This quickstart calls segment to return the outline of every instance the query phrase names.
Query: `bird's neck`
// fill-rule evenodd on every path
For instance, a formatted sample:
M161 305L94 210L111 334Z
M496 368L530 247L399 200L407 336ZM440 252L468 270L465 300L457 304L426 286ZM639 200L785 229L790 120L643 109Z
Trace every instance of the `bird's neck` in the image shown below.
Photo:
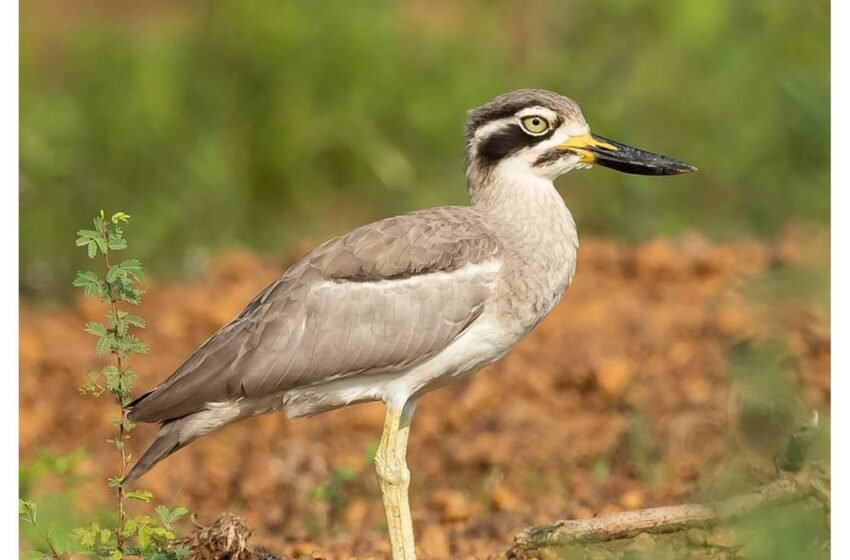
M571 214L551 180L531 173L491 173L479 184L470 184L471 207L499 230L505 242L519 254L530 257L547 255L554 259L574 259L579 244L575 223Z
M500 222L503 228L513 229L514 226L524 230L526 226L553 229L575 238L575 226L571 215L559 193L555 188L552 180L523 170L500 166L490 172L488 174L469 174L469 193L471 206L483 214Z
M473 190L472 211L478 213L498 233L505 256L505 280L511 293L523 295L517 300L511 297L502 307L506 317L518 324L518 332L525 333L540 321L557 302L575 274L578 245L578 236L573 218L551 180L529 174L522 176L509 177L493 175L490 181Z

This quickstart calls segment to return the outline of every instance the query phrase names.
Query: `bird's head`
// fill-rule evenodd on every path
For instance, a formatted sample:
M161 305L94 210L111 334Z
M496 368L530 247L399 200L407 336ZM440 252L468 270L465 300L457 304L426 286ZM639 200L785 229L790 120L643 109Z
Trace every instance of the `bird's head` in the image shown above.
M668 157L630 147L591 133L579 107L575 102L561 95L546 90L524 89L500 95L485 105L470 111L466 133L466 156L467 172L471 187L491 177L498 177L504 180L519 179L530 176L551 180L573 169L589 167L596 164L627 173L647 175L671 175L685 173L696 170L691 165Z

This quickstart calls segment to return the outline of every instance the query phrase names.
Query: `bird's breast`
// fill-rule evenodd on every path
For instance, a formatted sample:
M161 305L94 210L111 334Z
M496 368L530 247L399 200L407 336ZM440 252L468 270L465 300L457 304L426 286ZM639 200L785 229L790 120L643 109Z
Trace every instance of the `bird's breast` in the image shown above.
M534 218L522 223L506 244L506 257L500 285L499 312L505 322L513 321L519 329L526 333L533 328L552 310L572 281L576 271L578 239L572 215L558 195L557 200L550 200L538 210Z

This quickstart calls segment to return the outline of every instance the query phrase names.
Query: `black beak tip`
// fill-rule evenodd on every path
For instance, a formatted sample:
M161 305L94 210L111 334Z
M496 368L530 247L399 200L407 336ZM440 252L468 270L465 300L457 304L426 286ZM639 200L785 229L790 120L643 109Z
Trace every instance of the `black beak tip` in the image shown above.
M631 147L595 134L592 137L600 143L596 146L592 147L588 150L594 156L596 164L630 174L663 176L678 175L697 171L696 167L685 162L666 156Z
M698 171L698 168L692 165L682 162L674 169L674 174L683 174Z
M647 174L670 175L680 175L697 171L696 167L683 161L650 153L646 153L648 161L646 167Z

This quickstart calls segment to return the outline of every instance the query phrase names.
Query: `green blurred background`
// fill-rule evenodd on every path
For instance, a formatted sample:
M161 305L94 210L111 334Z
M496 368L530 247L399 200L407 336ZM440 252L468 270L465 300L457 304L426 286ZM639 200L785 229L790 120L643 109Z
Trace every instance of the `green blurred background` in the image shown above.
M825 0L802 2L657 2L652 0L490 1L245 2L237 0L131 3L33 0L21 4L20 145L21 291L40 300L70 293L70 279L84 256L73 247L74 233L99 208L133 214L133 252L159 277L192 275L210 254L226 246L247 245L267 255L284 256L299 239L325 237L372 219L426 205L464 203L462 156L465 111L507 90L523 87L551 88L578 101L595 132L696 164L701 172L674 180L656 180L596 170L571 174L559 181L581 231L634 239L698 230L716 238L772 235L790 221L829 225L829 3Z

